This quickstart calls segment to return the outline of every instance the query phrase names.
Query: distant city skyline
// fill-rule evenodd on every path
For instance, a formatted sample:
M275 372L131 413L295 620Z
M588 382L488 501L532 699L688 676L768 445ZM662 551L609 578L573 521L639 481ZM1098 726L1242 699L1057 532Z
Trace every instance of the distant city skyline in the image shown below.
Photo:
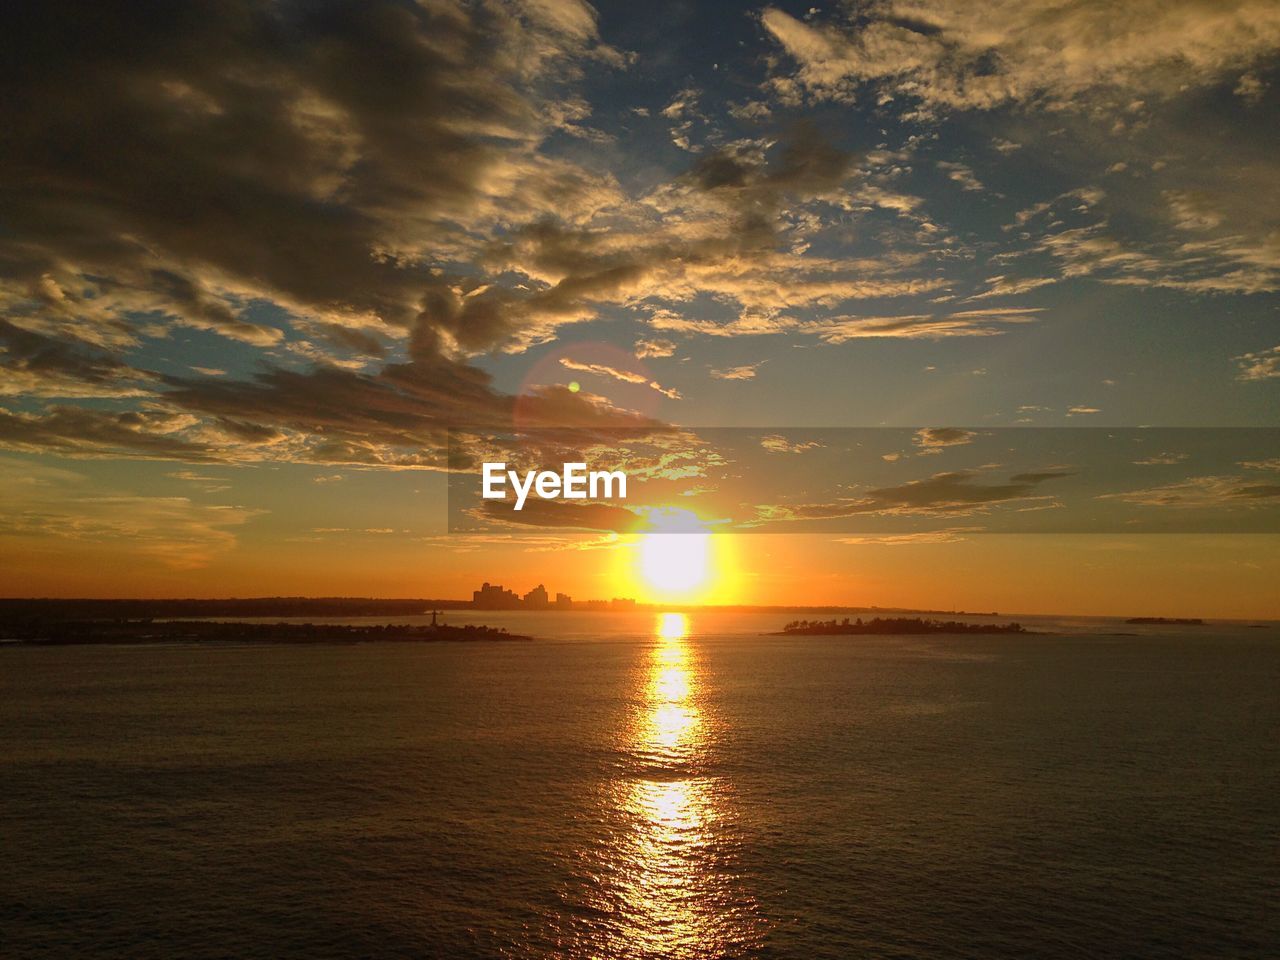
M634 598L614 597L608 600L575 600L568 594L556 593L553 599L541 582L522 595L504 588L501 584L495 584L485 581L480 588L472 592L472 604L475 609L576 610L624 610L635 609L637 604Z

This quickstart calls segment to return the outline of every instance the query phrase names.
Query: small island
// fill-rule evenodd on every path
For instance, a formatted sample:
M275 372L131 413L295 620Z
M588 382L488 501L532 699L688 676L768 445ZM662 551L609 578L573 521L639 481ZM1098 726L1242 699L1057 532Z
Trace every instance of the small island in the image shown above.
M1125 623L1129 624L1152 625L1173 625L1204 626L1204 621L1200 618L1179 618L1157 617L1134 617L1126 620Z
M143 618L112 620L48 620L10 621L0 625L0 643L50 646L78 644L156 644L202 642L270 643L279 644L322 644L376 642L531 641L533 637L509 633L505 629L479 625L448 625L434 622L427 625L390 624L358 624L177 620L157 620Z
M846 635L991 634L1031 634L1019 623L995 624L967 623L958 621L917 618L884 618L876 617L865 621L861 618L819 621L798 620L787 623L782 630L771 635L794 635L817 636Z

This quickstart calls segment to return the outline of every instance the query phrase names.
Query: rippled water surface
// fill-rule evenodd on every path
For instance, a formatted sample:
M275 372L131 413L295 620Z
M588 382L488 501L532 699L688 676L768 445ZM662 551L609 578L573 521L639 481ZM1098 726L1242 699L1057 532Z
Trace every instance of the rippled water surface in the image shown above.
M1277 957L1280 946L1280 629L1146 628L1136 636L1109 636L1115 624L1061 623L1053 637L793 638L763 636L787 615L485 615L536 635L537 643L139 646L0 649L0 957L930 957Z

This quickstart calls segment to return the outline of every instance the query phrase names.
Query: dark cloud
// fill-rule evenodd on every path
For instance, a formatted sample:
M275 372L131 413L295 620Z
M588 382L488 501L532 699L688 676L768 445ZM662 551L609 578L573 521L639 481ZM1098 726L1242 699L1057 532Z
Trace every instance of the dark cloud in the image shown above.
M557 386L538 388L516 398L492 389L488 375L467 364L438 359L434 362L391 364L372 375L324 365L305 372L269 367L250 380L153 376L160 388L146 408L119 412L60 405L35 413L0 412L0 445L26 451L49 451L74 456L117 456L205 461L294 460L308 462L400 467L443 467L450 429L503 431L554 427L567 430L664 429L660 422L612 405L602 397Z
M961 428L945 427L943 428L923 428L917 431L913 438L913 443L925 452L935 452L944 447L963 445L970 443L977 434L973 431Z
M479 510L480 515L487 520L503 523L548 528L560 528L621 533L639 532L644 526L644 520L630 510L606 504L566 501L529 499L521 511L515 511L510 504L503 501L484 501Z
M434 326L451 333L466 322L495 336L510 335L501 325L518 325L526 339L544 336L557 324L594 318L598 303L644 296L678 300L688 297L690 287L717 291L742 303L754 303L762 296L808 302L865 295L862 289L828 264L819 264L816 278L796 260L775 261L786 239L780 213L791 204L801 205L836 191L852 174L853 156L832 146L808 123L795 126L771 152L757 145L718 149L699 158L688 173L649 198L645 217L670 220L658 230L650 218L609 230L570 226L549 217L519 228L489 247L484 261L489 270L512 270L546 282L525 292L489 287L475 293L451 284L448 294L433 295L424 312Z
M1099 498L1117 500L1142 506L1187 509L1242 508L1263 507L1280 498L1280 484L1260 483L1237 476L1197 476L1154 487L1103 495Z
M1250 500L1260 500L1276 498L1280 498L1280 484L1251 484L1240 487L1234 492L1234 496Z
M328 439L345 438L409 448L439 447L444 441L448 424L476 420L491 426L510 423L511 399L492 390L485 375L465 365L443 363L436 365L392 365L374 377L326 366L307 373L278 369L266 370L251 381L233 381L220 378L170 379L166 399L183 409L241 422L314 434Z
M368 317L407 328L418 319L425 275L417 267L425 244L446 244L459 222L501 201L513 212L564 199L570 179L529 149L549 129L542 103L532 94L547 66L584 56L601 55L585 5L412 4L377 0L318 3L261 3L248 0L84 4L57 1L7 4L0 25L6 95L0 132L0 189L6 229L0 236L0 269L12 298L38 302L42 282L70 290L89 282L126 309L152 309L257 345L278 341L280 331L245 321L227 291L267 297L304 311ZM463 324L454 333L465 343L485 340ZM496 196L494 184L507 184L508 196Z
M55 338L17 326L0 317L0 356L4 357L0 370L0 396L13 395L48 397L111 397L128 396L142 392L140 383L150 379L149 375L129 367L101 348L72 338Z
M795 99L801 86L814 96L852 102L859 85L873 83L933 107L984 110L1011 103L1042 101L1061 110L1077 107L1086 96L1109 94L1122 105L1137 96L1163 97L1248 67L1280 45L1280 15L1272 5L1245 0L1131 0L1121 5L1091 3L1087 0L1027 0L994 13L988 5L956 0L916 0L907 16L893 3L835 7L832 15L797 19L777 8L765 7L761 23L791 59L796 69L774 78L773 89L786 99Z
M1067 471L1048 471L1015 474L1006 483L981 483L975 481L976 474L967 471L942 472L926 480L914 481L898 486L876 489L869 492L864 502L872 512L916 511L933 512L965 511L975 506L1022 499L1035 494L1038 486L1046 481L1072 475Z
M574 393L560 386L536 389L517 398L493 390L488 375L467 364L443 361L390 364L373 376L325 366L305 373L274 368L247 382L215 378L187 379L169 378L165 400L183 410L212 417L241 434L256 429L267 435L281 429L305 439L305 449L298 458L319 462L411 466L443 466L450 430L510 430L514 424L524 428L560 427L568 429L634 427L658 427L658 422L616 407L589 393Z
M786 195L807 197L824 193L840 185L851 174L855 158L826 141L812 123L804 122L796 125L788 132L774 161L768 164L756 152L741 145L716 149L700 157L690 170L687 180L699 189L707 191L731 191L743 194L737 202L748 208L775 208Z
M117 456L148 459L169 459L193 462L210 462L222 459L222 455L209 445L185 439L179 434L185 423L171 414L139 412L116 413L69 406L57 406L39 414L22 414L0 410L0 444L11 449L32 452L47 451L72 456Z
M0 441L26 449L211 459L270 456L338 462L419 465L438 461L448 426L510 427L513 422L642 422L597 399L542 392L518 401L493 389L486 375L454 357L532 338L580 311L584 297L624 277L576 278L532 298L442 274L433 263L466 255L476 225L534 220L551 210L569 221L598 181L537 149L549 133L573 119L555 106L562 81L576 79L588 59L617 64L620 56L597 41L594 12L582 2L481 4L345 0L316 4L247 0L81 4L55 1L6 5L0 25L6 91L0 133L0 210L0 295L13 320L0 327L0 393L25 397L146 396L150 414L57 408L4 416ZM284 345L316 368L288 370L272 358L252 379L163 377L128 366L118 354L165 332L168 322L212 331L260 349L282 343L287 323L303 336ZM333 366L324 347L368 361L386 360L389 341L406 335L410 361L369 373ZM245 315L255 301L285 308L278 326Z
M589 60L617 66L623 58L598 41L594 11L579 0L480 4L347 0L313 4L250 1L82 5L57 0L6 6L0 28L6 89L0 148L7 160L0 174L0 301L12 317L11 346L0 357L9 396L139 396L155 408L198 418L158 437L146 426L121 435L116 413L86 412L78 451L175 448L187 456L252 457L411 465L436 462L449 426L649 424L597 399L546 390L516 401L461 359L496 348L518 350L552 338L562 325L592 319L604 303L688 299L701 291L770 309L898 292L829 260L802 265L793 251L803 229L783 213L835 194L853 174L853 159L809 125L795 125L774 143L737 144L707 152L685 173L633 200L612 179L542 149L551 132L569 129L591 111L569 88ZM267 353L250 379L162 377L126 364L124 354L170 334L173 324L214 332ZM11 442L65 449L72 420L65 411L12 415ZM655 338L641 352L670 356L675 344ZM282 359L314 363L314 369L288 369ZM591 220L606 209L611 229Z
M959 471L938 473L927 479L908 482L900 485L870 490L863 496L833 503L780 506L764 508L765 519L831 519L864 515L944 515L968 513L989 505L1021 500L1037 495L1039 485L1047 481L1073 475L1067 471L1052 470L1014 475L1002 483L980 483L975 472Z

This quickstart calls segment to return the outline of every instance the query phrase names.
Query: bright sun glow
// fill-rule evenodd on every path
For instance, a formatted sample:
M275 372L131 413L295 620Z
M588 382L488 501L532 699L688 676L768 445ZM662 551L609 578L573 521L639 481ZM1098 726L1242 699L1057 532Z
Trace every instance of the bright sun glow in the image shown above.
M685 614L676 612L667 612L658 615L656 630L657 636L666 641L676 641L685 638L688 632L688 620ZM667 652L667 656L672 657L683 652L681 648L677 647Z
M633 557L633 567L625 578L643 602L707 602L725 596L728 580L724 536L713 534L704 522L689 510L667 508L653 511L648 516L655 532L639 535Z
M709 575L709 534L701 533L682 534L644 534L640 547L640 567L643 578L652 587L665 593L690 592L703 586Z

